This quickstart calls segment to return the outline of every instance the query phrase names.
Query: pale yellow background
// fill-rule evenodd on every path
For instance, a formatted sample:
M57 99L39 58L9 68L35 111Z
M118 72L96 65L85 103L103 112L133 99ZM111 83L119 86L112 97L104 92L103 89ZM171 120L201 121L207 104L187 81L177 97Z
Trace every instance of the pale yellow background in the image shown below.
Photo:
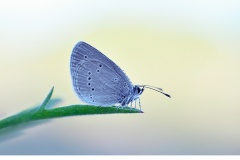
M53 85L55 86L53 97L64 99L58 106L82 103L77 97L72 88L69 66L70 55L73 47L79 40L84 41L94 46L119 65L129 77L134 84L148 84L163 88L165 92L171 95L171 99L151 90L145 90L141 98L142 108L145 114L81 116L57 119L41 123L14 131L0 138L0 154L160 154L240 154L240 102L239 98L240 80L240 2L233 0L186 0L180 1L176 0L164 1L145 0L141 1L133 0L86 0L46 1L22 0L18 1L0 0L0 119L40 103L45 97Z

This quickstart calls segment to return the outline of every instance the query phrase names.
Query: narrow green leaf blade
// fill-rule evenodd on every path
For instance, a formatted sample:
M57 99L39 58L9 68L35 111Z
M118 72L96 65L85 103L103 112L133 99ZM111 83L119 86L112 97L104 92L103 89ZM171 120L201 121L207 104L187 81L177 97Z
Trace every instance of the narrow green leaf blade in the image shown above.
M42 104L40 106L38 111L43 111L45 108L50 99L51 99L53 91L54 91L54 85L52 88L45 99L44 100Z
M53 118L71 116L89 115L106 114L122 114L131 113L129 114L136 113L143 113L142 111L134 108L127 107L119 108L117 109L115 106L109 107L92 106L88 105L71 105L69 106L62 107L46 110L44 110L43 114L36 114L35 118L38 119L42 119Z
M52 118L57 118L69 116L93 115L100 114L114 114L139 113L143 113L142 111L135 108L125 107L120 107L118 108L114 106L106 107L97 106L83 105L73 105L56 108L48 109L45 108L51 98L54 88L53 86L52 88L43 102L40 106L31 108L1 120L0 121L0 129L25 123L32 121L33 121Z

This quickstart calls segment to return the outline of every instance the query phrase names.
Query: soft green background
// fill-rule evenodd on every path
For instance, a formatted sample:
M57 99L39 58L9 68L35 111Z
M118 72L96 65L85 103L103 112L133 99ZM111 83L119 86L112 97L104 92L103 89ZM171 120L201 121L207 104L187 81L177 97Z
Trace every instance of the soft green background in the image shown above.
M145 114L84 116L57 119L12 131L8 135L0 136L0 154L240 154L240 102L239 98L240 80L240 17L240 1L234 0L185 0L181 1L175 0L155 1L119 0L115 1L107 0L68 0L64 1L50 0L21 0L17 1L5 0L0 0L0 119L40 103L54 84L55 88L54 97L62 98L61 106L82 103L73 92L69 69L69 60L72 48L80 40L88 42L101 51L120 66L126 73L134 84L147 84L161 87L172 96L172 100L152 90L145 90L141 98L142 108Z

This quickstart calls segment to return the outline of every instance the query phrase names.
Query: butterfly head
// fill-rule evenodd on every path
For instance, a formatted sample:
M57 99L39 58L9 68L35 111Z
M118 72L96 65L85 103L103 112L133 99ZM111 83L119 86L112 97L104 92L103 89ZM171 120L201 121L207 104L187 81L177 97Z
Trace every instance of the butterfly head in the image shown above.
M133 93L134 97L133 100L138 99L136 98L140 98L138 97L143 93L144 89L145 88L137 85L136 84L133 88Z

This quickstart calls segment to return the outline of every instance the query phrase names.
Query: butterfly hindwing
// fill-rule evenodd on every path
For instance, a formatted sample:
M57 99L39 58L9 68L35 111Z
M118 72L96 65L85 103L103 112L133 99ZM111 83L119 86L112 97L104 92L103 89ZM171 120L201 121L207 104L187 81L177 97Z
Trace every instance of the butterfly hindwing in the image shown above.
M76 68L73 74L73 82L74 88L75 90L82 100L88 103L102 106L113 105L117 103L121 103L124 97L128 96L129 94L129 90L123 78L120 76L111 68L103 62L97 60L93 60L91 61L87 61L80 63L76 65Z

